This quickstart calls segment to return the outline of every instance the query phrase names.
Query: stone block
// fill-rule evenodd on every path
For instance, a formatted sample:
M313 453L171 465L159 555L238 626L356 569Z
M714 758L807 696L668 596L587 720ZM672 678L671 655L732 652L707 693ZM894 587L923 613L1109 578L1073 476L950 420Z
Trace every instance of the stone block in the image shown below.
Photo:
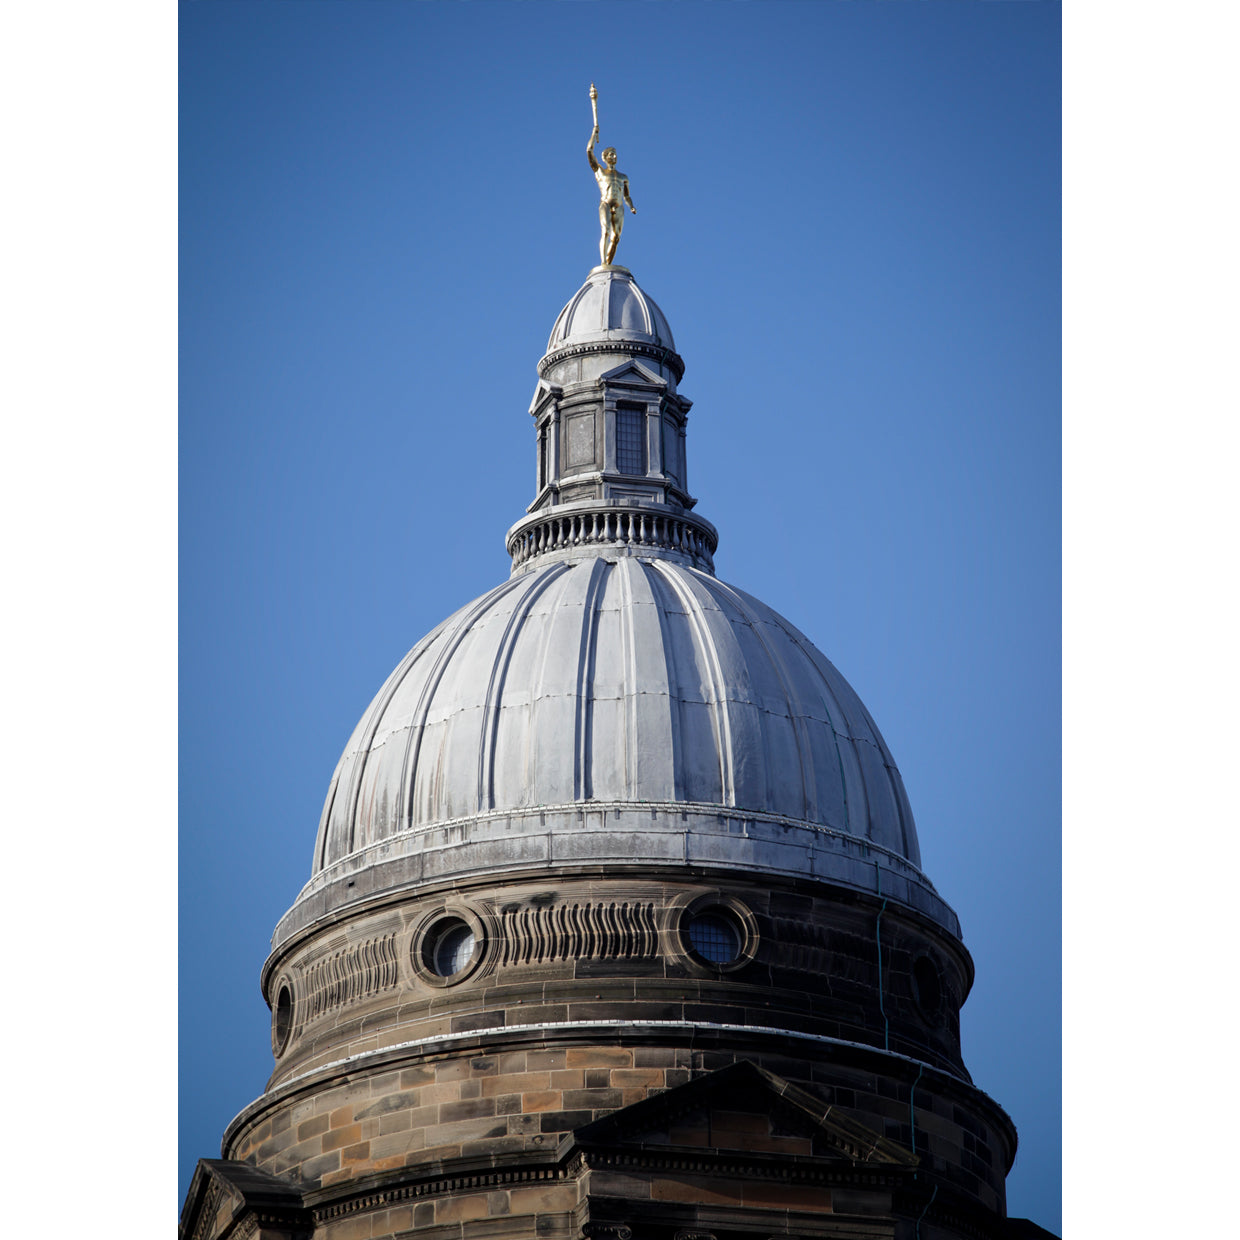
M544 1112L540 1115L540 1129L543 1134L568 1132L585 1125L593 1120L594 1116L591 1110L554 1111Z
M410 1112L406 1110L383 1116L379 1122L379 1134L382 1136L410 1131L411 1125Z
M496 1097L496 1116L503 1115L509 1116L521 1112L521 1094L502 1094Z
M603 1066L628 1068L633 1066L633 1051L627 1048L613 1047L587 1047L583 1048L569 1048L566 1052L566 1066L570 1068L581 1068Z
M514 1094L526 1091L543 1090L551 1087L551 1074L547 1072L524 1072L520 1073L506 1073L488 1077L481 1082L481 1093L483 1097L491 1097L508 1094Z
M324 1153L342 1148L355 1143L360 1140L361 1134L360 1124L353 1124L346 1128L339 1128L330 1131L322 1137L322 1149Z
M418 1097L416 1090L390 1094L357 1111L354 1118L361 1121L384 1116L403 1110L407 1110L413 1107L417 1101Z
M567 1050L562 1049L541 1049L525 1052L526 1057L527 1069L532 1071L565 1069L566 1065Z
M560 1108L562 1100L561 1090L541 1090L522 1093L522 1109L527 1113L543 1112Z
M455 1195L435 1200L435 1209L434 1220L436 1225L461 1222L488 1217L490 1213L486 1194Z
M653 1201L677 1202L699 1204L740 1204L744 1187L738 1182L721 1179L707 1179L699 1177L656 1177L651 1179L650 1194Z
M754 1181L744 1184L743 1199L745 1205L828 1212L833 1210L831 1189L812 1186L789 1185L773 1181Z
M310 1182L316 1182L325 1174L340 1169L340 1152L336 1150L311 1159L302 1164L301 1170L302 1180Z
M610 1070L610 1083L612 1087L626 1089L641 1087L648 1089L662 1088L664 1081L663 1071L659 1068L635 1067L630 1069L616 1068Z
M506 1024L505 1012L488 1011L463 1015L452 1018L450 1025L452 1033L474 1032L480 1030L502 1027Z
M509 1193L510 1207L512 1215L549 1214L572 1210L576 1204L576 1186L561 1182L547 1182L536 1185L513 1188Z
M565 1109L576 1110L608 1111L617 1110L623 1105L622 1094L619 1089L587 1089L563 1091L563 1105Z
M493 1097L483 1098L476 1098L441 1104L439 1108L439 1122L445 1124L460 1120L495 1116L495 1103Z
M497 1121L492 1117L440 1124L427 1132L427 1143L458 1145L466 1141L475 1141L507 1135L507 1120L503 1118Z
M333 1220L325 1230L327 1240L368 1240L372 1235L372 1219L370 1215L360 1213Z
M678 1066L687 1066L680 1063L679 1058L680 1052L677 1048L659 1047L637 1047L632 1050L634 1068L642 1069L662 1069Z

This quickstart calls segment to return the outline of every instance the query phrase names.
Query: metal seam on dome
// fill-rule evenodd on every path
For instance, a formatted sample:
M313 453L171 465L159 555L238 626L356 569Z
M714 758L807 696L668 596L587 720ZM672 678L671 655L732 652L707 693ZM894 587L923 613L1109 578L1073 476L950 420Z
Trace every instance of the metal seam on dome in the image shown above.
M547 663L552 644L553 624L549 623L544 626L541 655L538 661L537 675L530 680L530 711L526 742L524 785L535 801L539 800L536 775L539 731L538 726L539 702L550 695L543 693ZM559 588L552 610L558 610L572 580L572 572L565 572L556 579ZM571 569L576 566L570 562L567 567Z
M617 290L617 284L615 280L609 279L603 283L604 295L601 301L602 311L599 330L606 332L610 330L613 319L613 297Z
M355 760L350 771L346 798L345 823L347 844L344 856L355 850L357 809L366 768L374 738L388 706L406 677L446 629L452 617L448 617L413 647L386 681L369 710L369 724L364 734L366 740L357 748ZM329 841L333 834L329 817L323 843L325 861Z
M808 658L820 677L830 699L835 705L845 723L848 724L848 715L833 686L830 678L822 664L833 670L835 669L814 646L790 625L780 622L779 627ZM845 802L845 824L851 830L852 823L852 807L848 793L849 784L840 743L840 737L855 745L859 739L852 734L854 730L850 724L843 734L837 729L828 712L828 723L835 741ZM857 768L860 787L865 803L866 829L864 835L857 838L872 839L869 827L869 798L865 794L863 769L858 758ZM783 620L773 610L771 614L778 622Z
M812 743L807 730L806 715L795 689L795 678L790 676L782 658L765 638L756 622L755 613L745 604L743 594L716 578L712 579L717 589L730 597L765 652L778 678L786 700L793 709L790 719L797 748L802 784L802 801L805 817L813 822L818 820L817 790L814 772Z
M528 585L529 578L516 578L503 583L457 613L460 618L444 649L440 652L422 689L412 720L401 770L402 776L395 816L398 823L414 826L415 802L415 790L422 739L431 703L449 663L478 618L521 584Z
M642 290L634 282L632 286L634 294L642 313L645 333L656 339L660 339L648 299Z
M915 852L920 860L920 849L913 830L913 843L910 851L909 826L912 820L912 812L898 767L877 725L865 704L858 696L859 707L875 738L874 743L883 761L895 806L897 822L905 853Z
M637 786L636 757L637 712L636 696L628 690L637 685L636 650L633 609L634 605L631 576L630 559L624 558L617 562L618 578L621 596L621 663L624 674L623 685L625 700L622 712L622 729L624 753L624 789L626 796L633 797Z
M494 705L502 697L512 654L531 609L547 588L568 566L564 564L552 564L527 578L529 588L509 617L492 670L484 706L479 752L477 803L481 810L494 809L494 765L501 708Z
M679 798L687 795L689 783L685 770L686 752L682 734L684 699L681 689L681 670L676 653L676 645L672 635L669 609L660 603L658 592L667 588L660 575L655 573L653 562L638 560L638 566L645 579L658 615L665 663L668 670L669 706L674 721L673 734L677 743L673 756L673 783L674 795Z
M915 856L920 864L920 848L913 821L911 807L900 771L893 762L888 768L894 790L904 852L911 857Z
M687 785L684 772L685 746L683 741L679 694L672 691L673 679L677 682L674 649L667 616L663 608L655 606L654 610L658 619L667 686L669 733L671 744L671 768L673 799L680 800L685 797ZM649 561L637 560L636 564L642 574L653 601L655 588L649 578L650 570ZM636 701L634 701L633 716L636 721ZM638 683L634 672L634 686Z
M316 837L312 859L311 872L313 876L326 866L326 852L328 841L331 836L330 825L341 774L344 768L346 755L342 753L332 777Z
M607 561L597 558L592 564L582 610L582 620L578 654L577 686L574 715L574 795L577 800L589 800L592 796L592 726L593 686L598 627L598 607L608 573Z
M732 749L732 733L724 679L719 657L708 622L698 600L666 571L662 562L651 560L651 565L678 597L685 608L695 642L704 657L716 723L720 764L721 800L726 807L736 806L734 757Z

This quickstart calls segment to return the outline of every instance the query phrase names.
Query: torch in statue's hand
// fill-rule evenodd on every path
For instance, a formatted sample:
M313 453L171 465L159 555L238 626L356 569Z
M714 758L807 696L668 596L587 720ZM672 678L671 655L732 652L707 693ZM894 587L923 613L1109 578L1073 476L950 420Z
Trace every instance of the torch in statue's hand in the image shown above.
M595 133L598 134L599 124L597 110L597 91L593 83L591 83L590 90L590 95L592 107L594 128Z

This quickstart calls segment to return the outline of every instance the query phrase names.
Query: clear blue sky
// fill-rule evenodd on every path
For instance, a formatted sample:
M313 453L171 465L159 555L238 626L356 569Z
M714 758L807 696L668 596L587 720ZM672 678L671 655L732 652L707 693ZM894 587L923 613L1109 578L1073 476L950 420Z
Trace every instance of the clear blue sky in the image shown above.
M182 1194L197 1156L217 1157L223 1127L263 1086L271 1066L267 1012L256 981L274 925L308 877L315 830L332 769L357 719L397 659L441 618L506 577L503 535L533 495L534 445L526 411L551 322L597 260L597 192L585 161L591 79L599 86L603 142L617 147L636 202L617 255L667 313L688 370L690 487L720 532L718 575L763 598L809 635L860 692L894 753L914 805L926 872L959 914L978 978L961 1020L965 1059L977 1083L1011 1113L1022 1139L1009 1187L1009 1211L1060 1229L1060 231L1059 6L1052 4L373 4L193 4L180 7L180 1169Z

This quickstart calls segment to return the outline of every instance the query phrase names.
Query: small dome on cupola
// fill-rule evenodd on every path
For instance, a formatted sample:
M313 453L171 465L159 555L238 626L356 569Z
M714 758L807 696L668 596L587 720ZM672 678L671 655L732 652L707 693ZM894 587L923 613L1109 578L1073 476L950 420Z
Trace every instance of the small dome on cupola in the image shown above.
M615 340L636 341L657 345L671 351L676 349L667 319L656 303L638 285L627 268L612 265L595 267L589 274L586 282L569 301L556 319L547 346L547 354L571 344Z

